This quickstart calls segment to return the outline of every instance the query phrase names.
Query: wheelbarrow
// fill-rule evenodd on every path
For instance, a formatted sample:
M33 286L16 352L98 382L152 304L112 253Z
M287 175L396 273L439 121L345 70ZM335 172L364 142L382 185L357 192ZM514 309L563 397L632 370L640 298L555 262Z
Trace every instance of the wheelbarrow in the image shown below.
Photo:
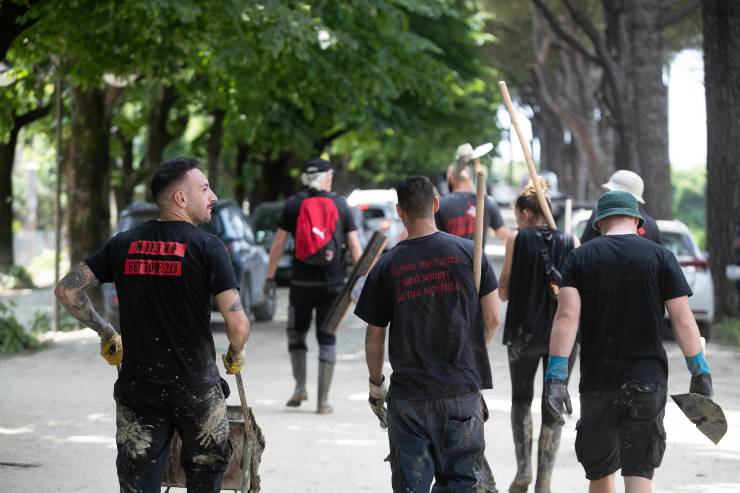
M260 481L258 470L265 444L264 438L261 430L254 419L251 408L247 407L241 375L236 373L237 386L239 391L241 406L227 406L227 416L229 428L229 441L232 447L232 455L223 479L222 490L230 490L243 493L256 493L260 491ZM186 477L180 461L182 441L175 431L170 445L165 472L161 482L162 486L166 487L165 493L169 492L171 487L186 488Z

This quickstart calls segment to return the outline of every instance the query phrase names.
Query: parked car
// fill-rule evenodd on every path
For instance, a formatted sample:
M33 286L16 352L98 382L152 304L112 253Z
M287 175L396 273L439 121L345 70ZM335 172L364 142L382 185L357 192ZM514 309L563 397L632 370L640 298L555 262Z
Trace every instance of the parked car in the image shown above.
M353 191L346 200L351 207L356 207L362 214L368 233L367 237L371 236L372 231L379 231L387 236L388 240L385 249L389 250L397 244L404 229L404 226L396 211L397 197L395 189L375 189Z
M672 251L676 257L680 265L693 294L689 299L689 305L699 326L700 333L708 340L711 335L711 326L714 320L715 304L713 280L706 255L699 249L688 227L679 220L657 220L662 245Z
M714 292L713 281L706 256L698 247L688 227L683 223L677 220L656 220L662 245L671 251L676 257L693 294L689 299L689 304L699 327L701 335L708 339L711 335L711 326L714 320ZM581 237L592 211L583 209L573 214L573 231L575 235Z
M251 223L255 232L257 244L263 246L265 250L269 254L277 227L277 223L283 209L284 201L263 202L256 206L250 217ZM290 282L292 262L295 246L293 235L289 235L285 243L284 250L279 262L276 274L276 281L281 284L286 284ZM369 239L368 228L361 211L351 206L348 210L354 218L361 246L364 248ZM348 267L353 263L349 251L344 251L345 260Z
M222 199L215 204L212 210L210 223L199 225L200 228L221 238L224 242L229 253L237 280L239 284L241 301L251 318L261 321L271 320L275 312L275 299L266 297L263 289L266 275L268 259L263 249L258 246L250 225L233 199ZM156 218L158 214L158 208L150 203L136 201L120 212L116 233L129 230L148 220ZM118 325L118 298L113 284L104 284L103 288L105 313L108 318ZM213 302L213 310L217 311L217 306Z
M284 201L275 201L273 202L263 202L256 206L250 215L250 221L255 234L257 244L263 247L268 255L277 229L277 224L283 209ZM290 281L291 275L292 260L295 248L294 239L290 234L285 243L282 256L279 261L276 276L276 281L281 284L286 284Z

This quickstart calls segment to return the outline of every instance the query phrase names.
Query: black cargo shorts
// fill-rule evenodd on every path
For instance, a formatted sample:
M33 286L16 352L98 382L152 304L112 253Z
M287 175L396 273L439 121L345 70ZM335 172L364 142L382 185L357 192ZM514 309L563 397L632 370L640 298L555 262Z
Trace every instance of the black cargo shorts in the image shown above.
M616 389L581 393L581 417L577 424L577 433L575 446L577 458L583 467L589 480L596 480L606 477L621 468L623 476L637 476L652 479L654 471L660 464L665 450L666 436L663 424L667 394L666 388L660 384L639 382L629 382Z

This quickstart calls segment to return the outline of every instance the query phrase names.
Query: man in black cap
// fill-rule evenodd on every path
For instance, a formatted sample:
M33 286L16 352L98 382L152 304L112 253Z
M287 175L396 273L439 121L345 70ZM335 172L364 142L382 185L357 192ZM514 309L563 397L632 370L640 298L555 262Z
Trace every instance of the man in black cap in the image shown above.
M675 256L664 247L639 235L638 230L644 222L633 193L614 190L599 197L594 226L602 234L570 253L564 264L558 306L551 333L550 352L545 379L545 414L563 424L562 411L567 398L568 356L571 352L579 326L581 339L581 416L577 425L576 454L590 481L589 491L593 493L613 492L615 473L621 467L626 493L651 492L654 469L660 465L666 444L663 422L665 410L668 363L662 340L664 309L668 310L674 334L692 376L689 391L710 397L712 393L711 373L702 350L698 328L688 303L691 292Z
M265 290L275 290L274 277L288 234L292 234L295 242L295 250L292 265L287 332L289 350L293 374L296 384L294 393L285 405L292 407L300 406L302 401L307 399L306 384L306 335L310 327L312 316L315 311L319 356L318 394L317 413L326 414L333 411L327 399L336 359L336 339L334 335L323 331L323 324L337 296L342 290L346 272L342 252L345 242L355 263L362 253L355 223L344 197L331 192L333 172L328 161L315 157L304 164L301 181L308 189L288 198L285 203L271 248Z

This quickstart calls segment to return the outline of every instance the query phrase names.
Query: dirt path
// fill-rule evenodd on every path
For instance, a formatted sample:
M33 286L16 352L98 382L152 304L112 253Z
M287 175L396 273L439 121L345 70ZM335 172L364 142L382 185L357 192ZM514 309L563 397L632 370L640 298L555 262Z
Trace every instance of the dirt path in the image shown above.
M268 440L262 467L264 492L390 492L390 468L383 461L388 452L387 438L367 406L367 375L363 352L364 328L357 318L348 317L339 333L337 369L330 398L336 413L320 417L313 412L316 401L317 347L312 330L309 342L309 402L294 411L283 406L293 387L284 337L286 292L281 288L277 321L255 325L248 351L245 378L247 397ZM97 338L91 331L64 334L51 348L0 360L0 492L45 491L98 493L117 490L115 471L115 419L112 391L115 373L97 354ZM655 492L727 493L740 491L740 386L737 382L740 350L709 345L708 360L713 369L716 398L727 414L730 430L719 446L712 445L687 421L671 401L666 411L667 451L661 468L655 473ZM506 357L498 334L489 351L493 368L495 389L484 393L492 415L486 427L487 454L500 490L505 492L514 474L515 465L509 420L510 387ZM566 423L554 479L553 492L585 491L586 481L574 454L575 420L579 412L576 399L574 417ZM667 343L671 374L669 385L671 394L687 391L689 376L676 344ZM224 333L216 331L216 348L220 353L228 345ZM539 426L539 400L532 406L536 430ZM238 404L235 390L228 402Z

